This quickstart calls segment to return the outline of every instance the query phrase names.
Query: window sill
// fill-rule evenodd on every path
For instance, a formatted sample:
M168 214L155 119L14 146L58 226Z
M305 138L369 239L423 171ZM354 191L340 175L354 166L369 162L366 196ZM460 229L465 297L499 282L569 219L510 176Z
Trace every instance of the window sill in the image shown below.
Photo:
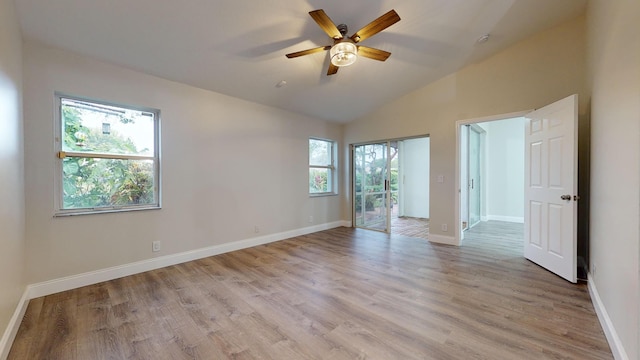
M334 193L333 192L329 193L319 193L309 194L309 197L312 198L319 197L336 196L338 195L338 193Z
M161 206L151 205L153 206L137 207L133 208L129 207L123 207L119 208L115 207L111 208L74 210L65 210L54 213L54 217L64 217L84 215L90 215L110 213L134 212L136 211L159 210L161 209Z

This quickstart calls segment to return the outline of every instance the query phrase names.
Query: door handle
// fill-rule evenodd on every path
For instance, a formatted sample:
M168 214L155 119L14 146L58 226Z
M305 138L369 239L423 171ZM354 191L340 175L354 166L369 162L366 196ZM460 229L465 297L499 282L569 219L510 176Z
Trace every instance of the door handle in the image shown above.
M571 200L571 195L562 195L561 198L563 200Z

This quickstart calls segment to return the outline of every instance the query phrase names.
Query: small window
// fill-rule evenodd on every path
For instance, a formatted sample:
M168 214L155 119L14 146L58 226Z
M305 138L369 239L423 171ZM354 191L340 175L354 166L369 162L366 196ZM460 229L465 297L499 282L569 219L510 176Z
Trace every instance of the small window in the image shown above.
M59 150L59 195L57 201L58 215L112 211L136 210L154 208L159 208L159 111L121 106L64 96L57 96L59 107Z
M330 140L317 139L311 138L309 140L309 193L312 195L324 195L336 193L335 185L335 142Z

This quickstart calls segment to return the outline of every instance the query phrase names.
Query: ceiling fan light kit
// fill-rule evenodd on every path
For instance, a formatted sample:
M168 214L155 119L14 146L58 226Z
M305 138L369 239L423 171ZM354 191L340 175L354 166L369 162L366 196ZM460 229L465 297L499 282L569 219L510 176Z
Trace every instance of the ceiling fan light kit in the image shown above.
M342 39L342 40L333 45L330 50L330 56L332 64L339 67L348 66L354 63L357 59L357 48L354 42L349 39Z
M330 62L327 75L332 75L337 73L339 67L349 66L357 60L358 55L380 61L384 61L392 54L386 51L378 49L357 45L361 41L374 35L401 20L399 16L394 9L376 19L349 37L346 37L348 30L345 24L336 25L326 14L322 9L309 12L310 15L320 27L334 42L334 46L324 46L292 53L286 54L286 58L293 58L320 52L326 50L330 50Z

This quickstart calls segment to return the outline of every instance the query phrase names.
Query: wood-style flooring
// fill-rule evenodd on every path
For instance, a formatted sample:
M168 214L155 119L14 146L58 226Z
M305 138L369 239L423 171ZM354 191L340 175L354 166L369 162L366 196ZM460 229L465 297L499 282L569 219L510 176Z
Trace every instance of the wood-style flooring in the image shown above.
M510 240L518 234L505 227L492 235L476 238L468 234L463 247L430 244L427 240L349 228L338 228L152 271L31 300L8 359L416 359L611 359L612 355L591 304L586 285L569 283L522 258L521 242Z
M393 217L391 220L391 233L395 235L401 235L410 237L428 239L429 229L429 219L422 218L408 217Z

